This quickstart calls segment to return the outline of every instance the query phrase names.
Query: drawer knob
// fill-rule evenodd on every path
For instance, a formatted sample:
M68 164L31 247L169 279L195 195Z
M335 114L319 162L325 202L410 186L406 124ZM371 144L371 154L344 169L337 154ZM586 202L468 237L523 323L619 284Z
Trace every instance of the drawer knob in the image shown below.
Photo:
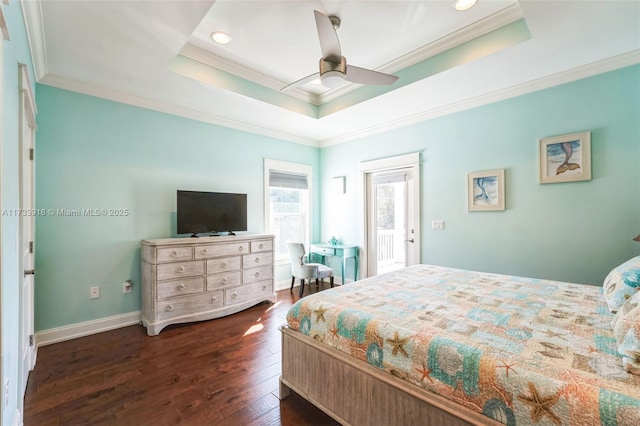
M262 249L263 248L263 244L259 244L259 249Z
M201 253L204 255L206 255L208 252L206 248L204 249L202 249Z
M262 287L262 290L266 290L267 288L266 284L265 286L264 284Z
M239 251L242 252L243 250L243 246L239 246Z
M212 297L211 299L211 303L215 303L217 302L217 298L216 297Z
M221 265L222 268L226 268L228 266L227 262L223 262Z
M177 288L179 291L184 291L185 289L185 285L181 283Z
M259 272L255 272L255 274L254 274L256 278L261 274Z
M222 279L222 283L226 284L228 281L227 277L225 277Z
M259 263L260 259L259 258L255 258L254 262L257 263Z
M178 254L175 250L171 252L171 257L177 257Z
M231 294L231 298L233 299L237 298L237 294L238 293L234 292Z
M167 305L165 309L168 312L172 312L174 309L173 305Z
M185 272L185 270L184 266L180 266L178 269L178 272L181 273Z

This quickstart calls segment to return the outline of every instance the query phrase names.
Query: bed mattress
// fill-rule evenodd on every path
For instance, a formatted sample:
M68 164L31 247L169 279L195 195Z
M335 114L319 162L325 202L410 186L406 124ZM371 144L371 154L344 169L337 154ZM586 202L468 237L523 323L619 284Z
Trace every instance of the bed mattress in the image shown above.
M507 425L640 425L640 377L626 372L618 355L611 325L613 315L608 312L600 287L478 272L427 265L415 265L404 269L310 295L295 303L286 315L289 327L424 389L435 393Z

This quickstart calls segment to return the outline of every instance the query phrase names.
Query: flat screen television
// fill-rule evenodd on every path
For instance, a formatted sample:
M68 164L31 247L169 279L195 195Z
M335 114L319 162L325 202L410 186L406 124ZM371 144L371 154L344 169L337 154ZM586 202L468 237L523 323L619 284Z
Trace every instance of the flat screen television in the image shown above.
M195 236L199 233L207 233L216 234L222 232L227 232L232 236L234 231L247 231L247 194L177 190L177 234L191 234Z

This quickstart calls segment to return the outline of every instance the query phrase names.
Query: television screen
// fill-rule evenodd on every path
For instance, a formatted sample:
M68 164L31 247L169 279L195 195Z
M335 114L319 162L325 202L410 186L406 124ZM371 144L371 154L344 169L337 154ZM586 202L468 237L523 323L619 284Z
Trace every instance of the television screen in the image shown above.
M247 194L208 192L177 190L177 234L184 234L211 233L222 232L247 231Z

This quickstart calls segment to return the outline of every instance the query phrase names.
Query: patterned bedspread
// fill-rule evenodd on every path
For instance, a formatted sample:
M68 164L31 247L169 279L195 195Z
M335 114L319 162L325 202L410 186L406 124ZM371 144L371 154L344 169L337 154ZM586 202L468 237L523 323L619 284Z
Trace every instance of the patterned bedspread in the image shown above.
M600 287L483 273L426 265L416 265L404 269L307 296L296 303L288 312L287 321L290 327L425 389L438 394L507 425L640 425L640 376L629 374L623 368L611 327L612 314L607 310Z

